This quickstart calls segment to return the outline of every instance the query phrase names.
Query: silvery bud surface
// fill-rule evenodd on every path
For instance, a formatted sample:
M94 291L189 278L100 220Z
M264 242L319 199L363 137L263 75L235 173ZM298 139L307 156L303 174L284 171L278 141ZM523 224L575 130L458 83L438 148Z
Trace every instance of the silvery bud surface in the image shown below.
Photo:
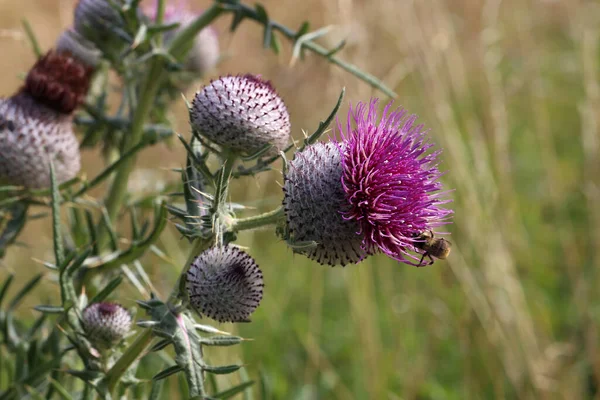
M263 295L263 275L253 258L242 250L232 246L210 248L198 256L192 263L187 273L186 287L190 302L194 309L200 313L220 322L245 322L259 305Z
M316 245L293 249L319 263L333 266L359 262L367 256L361 245L363 238L358 232L360 228L356 222L344 219L341 212L349 209L341 182L342 176L341 151L337 144L331 143L318 143L308 146L304 151L296 153L294 158L289 164L283 187L284 195L283 203L287 225L292 241L300 243L316 242Z
M6 99L0 99L0 178L11 184L34 189L50 187L50 160L52 160L58 182L62 183L75 177L80 169L80 163L79 144L73 132L72 115L60 113L36 101L26 93L21 93Z
M269 144L274 146L273 152L284 149L289 142L291 129L289 116L286 106L271 84L257 76L251 75L232 76L228 75L212 81L195 95L190 111L190 117L192 128L211 141L223 147L240 153L251 154L261 149Z
M54 165L57 181L61 183L75 177L80 169L79 145L73 130L73 111L84 102L89 86L93 68L81 62L70 54L51 51L38 59L27 75L24 86L14 95L8 98L0 99L0 178L8 183L33 189L50 187L50 160Z

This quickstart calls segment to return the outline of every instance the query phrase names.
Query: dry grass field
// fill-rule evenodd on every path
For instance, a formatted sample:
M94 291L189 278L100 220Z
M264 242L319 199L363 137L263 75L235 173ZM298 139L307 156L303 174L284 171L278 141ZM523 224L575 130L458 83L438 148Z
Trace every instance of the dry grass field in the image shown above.
M332 48L343 38L348 42L340 57L381 78L400 95L397 101L431 129L431 137L443 151L441 169L448 171L442 182L453 190L454 223L450 227L453 252L448 261L417 270L378 255L357 266L327 268L294 254L268 230L244 234L239 243L248 246L265 274L266 295L251 324L224 326L254 340L227 352L214 352L215 361L243 361L251 378L263 376L272 399L600 399L600 2L567 0L264 0L271 17L295 29L306 19L314 29L331 25L331 33L319 41ZM312 55L290 66L291 50L288 42L279 56L261 47L262 28L248 21L233 35L228 32L229 16L217 23L225 58L214 75L251 72L270 79L289 107L294 137L302 138L302 130L313 131L334 104L343 86L348 94L341 116L347 112L347 102L367 101L372 96L388 99L352 76ZM21 18L29 20L44 50L49 48L72 17L73 0L0 0L0 95L12 94L35 57L21 30ZM28 247L13 247L0 266L0 278L13 271L20 282L44 269L31 259L51 259L51 234L47 219L29 225L20 240ZM150 149L140 155L136 183L137 191L164 180L179 179L167 169L184 165L184 149L175 142ZM164 234L159 245L168 256L163 259L150 255L144 261L161 296L167 295L186 257L185 244L173 228ZM256 179L246 179L233 186L232 199L268 210L281 201L280 174L275 172ZM179 131L190 134L182 101L171 110ZM85 153L84 171L91 177L101 168L99 154ZM54 283L46 282L39 295L41 301L57 294ZM122 299L130 307L139 294L132 288ZM178 398L177 380L170 380L170 399ZM23 306L24 317L35 313Z

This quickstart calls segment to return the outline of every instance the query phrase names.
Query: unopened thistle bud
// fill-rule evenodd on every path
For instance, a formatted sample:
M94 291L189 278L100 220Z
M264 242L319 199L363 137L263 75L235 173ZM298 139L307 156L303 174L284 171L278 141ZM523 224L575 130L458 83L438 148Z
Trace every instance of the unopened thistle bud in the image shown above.
M201 76L205 74L216 66L218 62L220 54L218 36L216 31L212 26L207 26L197 34L185 61L185 66L187 70ZM165 44L169 44L176 35L192 23L201 13L192 11L187 0L171 1L166 5L163 23L168 24L179 23L179 27L164 34ZM156 19L157 1L146 2L144 8L145 14L152 20Z
M101 350L105 350L119 343L127 334L131 330L132 318L129 312L119 304L102 302L104 303L95 303L88 306L82 313L82 323L86 336L93 345Z
M40 58L29 72L23 88L10 98L0 99L0 178L11 184L34 188L44 188L50 186L50 160L54 165L57 181L61 183L75 177L80 169L79 145L73 131L72 120L72 113L84 100L89 87L92 68L83 64L68 54L62 54L52 51Z
M331 143L317 143L296 154L293 160L289 163L283 189L284 197L283 203L288 227L292 242L315 242L313 246L308 245L304 248L295 248L296 251L322 264L335 265L344 265L361 261L367 255L362 246L362 236L358 233L361 227L355 222L344 219L341 212L350 210L341 183L343 171L340 150L337 144Z
M115 7L107 0L79 0L75 8L74 15L74 29L80 34L89 40L104 48L112 43L116 41L121 41L116 32L124 27L125 23L123 19ZM124 1L122 0L114 0L113 3L119 5Z
M191 265L187 274L186 287L190 302L194 309L200 313L220 322L244 322L257 308L262 298L264 285L262 273L253 258L238 248L230 246L214 247L205 251L196 258Z
M274 146L275 150L283 150L288 143L290 135L290 123L287 108L270 83L257 76L249 75L242 76L225 76L211 82L195 95L190 112L192 128L213 142L225 148L247 154L252 154L269 144Z

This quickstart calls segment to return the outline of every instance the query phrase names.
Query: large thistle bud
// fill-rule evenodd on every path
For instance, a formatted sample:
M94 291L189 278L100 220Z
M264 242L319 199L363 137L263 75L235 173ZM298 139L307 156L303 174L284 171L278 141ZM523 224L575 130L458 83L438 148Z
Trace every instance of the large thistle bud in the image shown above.
M191 123L193 128L211 141L223 147L242 153L251 154L269 144L273 145L276 150L283 150L288 143L290 136L290 123L287 108L270 83L255 75L244 75L242 76L225 76L211 82L195 95L190 112Z
M72 113L85 99L93 69L68 53L51 51L39 59L28 73L25 84L18 93L8 98L0 99L0 179L12 184L33 188L42 188L50 186L50 160L54 165L57 179L59 183L75 178L80 168L79 145L73 132Z

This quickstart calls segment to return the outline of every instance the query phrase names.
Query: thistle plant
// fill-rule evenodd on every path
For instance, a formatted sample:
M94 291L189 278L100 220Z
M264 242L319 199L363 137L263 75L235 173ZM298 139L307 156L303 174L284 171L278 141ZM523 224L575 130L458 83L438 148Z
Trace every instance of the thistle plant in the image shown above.
M238 232L265 227L282 237L292 250L323 264L342 265L357 263L378 251L407 264L426 254L419 235L448 223L451 211L441 206L447 202L436 163L439 151L431 151L423 127L414 125L415 117L387 106L378 122L377 100L351 108L345 128L338 122L338 131L326 142L317 142L336 118L345 92L314 133L299 143L293 141L287 105L267 78L242 72L205 81L188 105L190 132L175 136L166 108L183 106L173 98L176 78L191 63L197 63L199 76L214 68L215 54L206 51L205 34L216 19L233 14L232 32L246 19L264 26L264 45L278 52L281 38L290 40L300 51L311 51L391 96L393 92L375 78L338 59L335 50L324 49L310 39L306 23L297 33L270 19L263 6L250 7L237 1L217 1L202 14L181 16L166 1L146 2L142 11L140 1L79 0L74 11L73 27L57 38L56 48L41 56L28 73L23 89L0 102L0 176L10 185L2 187L0 249L3 254L32 216L30 205L46 207L52 219L54 260L43 261L58 285L53 302L35 307L41 316L30 327L15 320L14 310L41 282L42 275L29 282L0 313L0 336L5 356L0 365L10 368L11 381L0 388L0 399L18 399L28 392L44 393L44 398L159 398L163 379L178 373L184 378L184 398L227 398L251 389L249 380L221 392L207 386L207 374L234 374L242 365L214 366L204 357L203 346L231 346L245 340L195 319L202 316L220 322L248 322L259 307L266 285L250 250L236 244ZM128 187L139 151L175 137L187 154L167 188L140 201L128 196ZM169 219L191 246L185 265L178 266L179 278L171 293L156 293L145 269L151 267L143 254L160 251L159 239ZM280 165L284 180L282 206L263 214L240 217L247 208L230 199L230 186L243 179L248 179ZM80 149L100 148L107 168L89 180L80 174ZM136 303L122 294L122 282L127 280L140 290ZM158 353L168 365L144 376L153 355ZM107 99L116 86L121 97L113 114ZM107 181L106 193L92 199L90 190ZM0 305L13 281L11 276L0 289ZM29 358L26 367L19 364L25 354ZM109 79L110 70L118 76L116 83Z

